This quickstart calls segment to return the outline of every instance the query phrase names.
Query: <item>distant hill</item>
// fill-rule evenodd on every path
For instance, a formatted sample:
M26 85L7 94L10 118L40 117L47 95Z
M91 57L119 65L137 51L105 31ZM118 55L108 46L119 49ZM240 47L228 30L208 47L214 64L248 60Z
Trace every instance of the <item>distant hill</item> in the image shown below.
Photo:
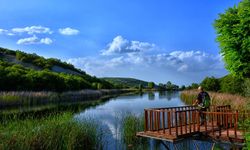
M18 50L16 51L0 47L0 90L33 90L31 91L43 90L62 91L69 90L92 89L99 89L104 88L109 89L114 87L111 83L101 79L92 76L79 69L75 68L72 64L69 64L58 59L52 58L47 59L36 54L29 54Z
M132 78L128 78L116 77L105 77L100 79L103 79L117 86L130 87L137 87L141 84L143 87L147 87L148 86L148 82L146 81L141 80Z

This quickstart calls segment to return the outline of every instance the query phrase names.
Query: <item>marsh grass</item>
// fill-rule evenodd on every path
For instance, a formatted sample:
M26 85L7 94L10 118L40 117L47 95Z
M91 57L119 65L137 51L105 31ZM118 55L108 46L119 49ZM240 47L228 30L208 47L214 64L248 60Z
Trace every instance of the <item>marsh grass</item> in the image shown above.
M131 90L125 90L127 89L122 90L118 90L112 89L113 90L108 90L102 89L104 90L89 90L71 91L59 93L55 92L50 92L42 91L38 92L28 91L16 91L0 92L0 108L4 108L20 106L34 106L46 104L51 103L75 102L79 102L84 101L98 99L104 96L121 94L131 92Z
M8 120L7 117L4 122L1 122L0 127L0 149L8 150L13 149L23 150L32 149L54 150L61 149L69 150L72 149L96 149L100 146L98 142L98 124L91 120L87 119L83 121L79 122L72 119L72 113L65 113L58 115L52 115L45 118L39 119L31 118L24 120L14 119L12 118Z
M247 110L249 107L249 99L245 97L238 95L230 94L226 93L208 92L210 96L211 100L211 104L214 105L231 105L231 108L237 110ZM196 99L198 94L198 91L196 90L184 90L186 91L182 91L180 96L181 100L185 102L187 104L192 104L192 101Z
M140 138L136 136L136 133L144 130L144 120L143 115L140 115L138 116L134 114L130 113L126 115L125 115L122 120L122 131L121 131L123 143L126 144L126 148L129 149L147 149L148 147L148 143L147 139L143 138Z

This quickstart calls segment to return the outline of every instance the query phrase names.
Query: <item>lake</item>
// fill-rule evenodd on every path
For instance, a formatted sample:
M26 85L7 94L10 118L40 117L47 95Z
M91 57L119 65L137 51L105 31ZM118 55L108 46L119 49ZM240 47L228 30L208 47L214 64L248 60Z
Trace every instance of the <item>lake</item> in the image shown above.
M122 126L120 122L121 122L122 118L128 114L132 114L138 116L143 116L144 110L146 108L169 107L178 106L182 106L186 105L180 100L180 92L170 92L164 91L162 92L149 92L141 94L137 94L115 97L117 98L112 98L104 103L94 107L88 108L80 112L75 114L74 118L80 121L86 118L90 118L96 120L101 125L106 136L103 140L104 145L104 149L126 149L126 144L122 140L121 130ZM198 140L193 138L191 139L186 139L178 142L174 144L170 143L164 143L171 149L208 149L212 147L214 143L208 140ZM148 140L147 145L146 143L148 149L166 149L163 144L158 141L154 140ZM221 147L227 148L228 145L220 143ZM139 148L137 147L132 147L133 148ZM139 149L144 149L140 147Z
M14 118L9 120L12 127L12 122L20 119L19 124L22 119L27 119L31 117L31 121L25 121L24 123L28 122L36 123L32 119L37 119L49 116L57 116L59 121L64 121L60 114L66 112L70 112L70 120L74 120L83 125L89 120L91 123L91 127L97 124L98 138L99 143L97 147L107 150L126 149L166 149L164 145L167 145L169 149L203 149L205 150L210 149L214 146L229 150L232 145L211 140L203 137L202 139L198 136L187 139L180 140L174 143L168 142L162 142L158 140L154 140L145 138L135 138L135 132L143 130L143 124L144 108L151 108L184 106L185 104L180 98L180 92L154 91L156 92L151 92L123 94L115 97L108 97L97 100L83 101L76 101L64 103L54 103L42 105L37 105L25 106L14 108L7 108L0 111L2 115L1 116L2 124L6 118ZM7 125L6 129L14 132L19 131L19 126L12 130ZM128 116L132 116L132 124L125 121ZM57 143L57 144L61 145L66 141ZM128 137L125 133L131 134ZM69 129L68 125L65 129ZM134 125L137 128L134 130ZM37 127L35 125L32 129ZM130 130L124 130L128 128ZM85 130L84 133L88 133ZM5 129L3 125L3 129Z

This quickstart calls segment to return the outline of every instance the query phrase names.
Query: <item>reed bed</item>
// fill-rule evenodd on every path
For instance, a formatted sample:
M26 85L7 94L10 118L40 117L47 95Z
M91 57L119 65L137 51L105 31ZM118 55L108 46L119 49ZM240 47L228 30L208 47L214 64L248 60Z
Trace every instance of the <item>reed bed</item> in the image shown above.
M121 131L123 143L126 144L126 148L129 149L146 149L148 148L148 144L147 139L143 138L138 138L136 135L137 132L145 130L144 129L144 120L143 115L140 115L138 116L134 114L130 113L130 114L125 115L122 120L121 125L122 125L122 129Z
M211 104L214 105L231 105L231 108L237 110L248 110L249 108L249 98L238 95L230 94L226 93L208 92L210 96L211 100ZM192 104L193 100L194 100L197 98L198 92L197 90L184 90L186 91L182 91L180 96L182 101L183 101L188 104Z
M118 90L112 89L114 90L90 90L70 91L61 93L53 92L49 92L43 91L39 92L25 91L20 91L0 92L0 108L14 107L17 106L34 106L46 104L51 103L72 102L76 102L89 100L98 99L102 97L103 96L119 94L123 93L130 92L129 90Z
M20 150L28 150L26 149L35 150L39 149L48 150L53 150L87 149L98 149L99 145L98 140L98 124L91 120L87 120L79 122L72 119L72 113L65 113L61 115L52 115L48 117L41 119L35 119L20 120L16 119L3 121L0 125L0 149L9 150L17 149Z

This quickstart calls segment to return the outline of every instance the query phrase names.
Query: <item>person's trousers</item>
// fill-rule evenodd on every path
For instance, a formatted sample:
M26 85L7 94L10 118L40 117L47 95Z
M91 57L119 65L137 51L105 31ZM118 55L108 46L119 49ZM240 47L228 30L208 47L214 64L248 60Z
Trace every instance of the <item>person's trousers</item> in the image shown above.
M202 108L199 110L200 120L200 124L203 125L206 120L205 114L201 112L206 112L207 110L207 108Z

